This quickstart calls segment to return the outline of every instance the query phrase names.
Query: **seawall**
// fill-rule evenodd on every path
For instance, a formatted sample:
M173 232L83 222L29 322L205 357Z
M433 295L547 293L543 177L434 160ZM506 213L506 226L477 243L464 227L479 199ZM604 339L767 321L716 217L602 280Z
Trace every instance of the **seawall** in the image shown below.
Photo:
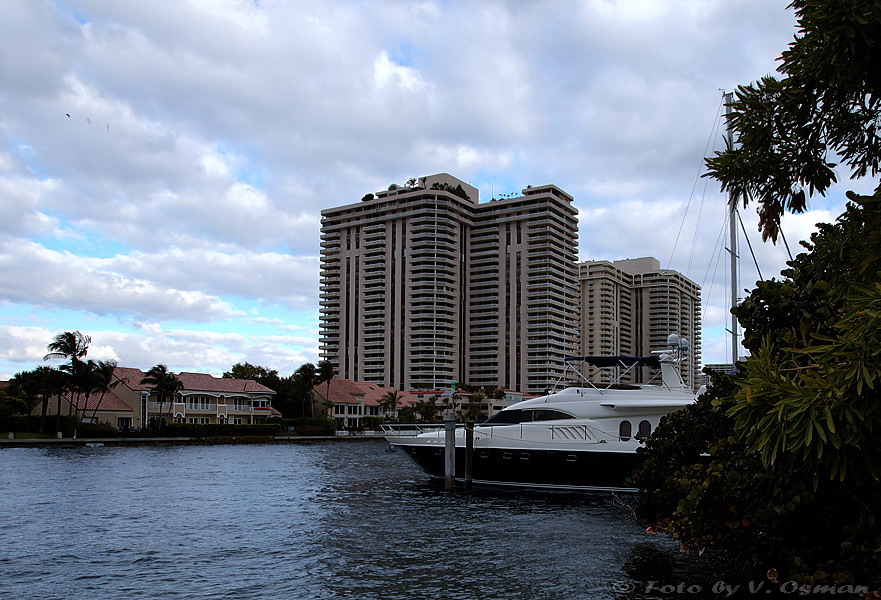
M205 438L181 437L123 438L80 438L0 439L0 449L7 448L76 448L87 447L189 445L246 444L294 444L307 443L385 441L382 436L349 435L351 436L228 436Z

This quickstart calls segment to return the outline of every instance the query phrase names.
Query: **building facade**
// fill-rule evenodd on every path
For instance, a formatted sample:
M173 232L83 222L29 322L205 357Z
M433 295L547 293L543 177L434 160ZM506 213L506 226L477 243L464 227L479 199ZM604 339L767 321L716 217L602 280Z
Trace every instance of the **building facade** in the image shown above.
M57 414L59 405L62 415L79 415L84 422L105 423L119 429L140 429L157 420L187 423L220 424L263 424L268 418L282 415L270 405L276 392L251 380L212 377L208 374L183 372L176 375L184 386L174 398L161 402L148 385L140 383L147 373L135 368L115 367L112 385L106 393L96 393L86 397L80 393L62 395L60 399L51 399L47 407L47 414ZM39 405L33 409L36 415L42 409Z
M390 185L387 190L364 196L361 202L322 210L320 340L320 357L333 363L341 378L403 389L448 387L452 382L544 392L561 376L564 357L575 352L578 344L577 299L577 219L571 196L554 186L527 187L519 197L480 203L477 189L449 175L441 174L421 178L407 186Z
M553 387L563 374L565 357L578 351L577 219L570 195L552 184L522 189L522 196L495 200L479 205L471 240L468 310L469 322L469 361L466 381L472 386L497 387L541 394Z
M414 406L419 398L412 393L381 386L373 383L353 381L337 377L330 381L314 386L312 392L313 411L316 415L321 414L336 419L339 429L356 428L364 426L367 419L371 417L375 419L397 418L402 408ZM389 394L394 394L396 398L395 408L383 406L384 400Z
M699 386L701 357L701 312L700 287L676 271L660 268L659 260L649 257L612 261L587 261L579 263L581 348L585 355L614 356L618 355L649 356L652 351L664 349L670 332L687 337L691 347L686 359L680 366L684 382L693 387ZM647 370L634 370L628 381L634 383L644 382L649 377ZM596 374L601 379L607 375Z

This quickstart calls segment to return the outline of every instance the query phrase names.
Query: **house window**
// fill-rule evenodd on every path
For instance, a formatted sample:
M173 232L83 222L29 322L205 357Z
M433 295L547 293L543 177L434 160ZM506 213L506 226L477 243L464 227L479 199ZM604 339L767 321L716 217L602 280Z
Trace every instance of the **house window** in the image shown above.
M231 424L238 425L243 424L243 419L239 417L235 417L231 418Z
M337 415L341 415L345 414L346 407L343 405L334 405L334 414Z
M132 426L132 417L117 417L117 429L130 429Z
M197 410L207 410L211 408L211 402L212 398L210 396L200 395L194 395L192 396L188 396L186 401L188 409Z

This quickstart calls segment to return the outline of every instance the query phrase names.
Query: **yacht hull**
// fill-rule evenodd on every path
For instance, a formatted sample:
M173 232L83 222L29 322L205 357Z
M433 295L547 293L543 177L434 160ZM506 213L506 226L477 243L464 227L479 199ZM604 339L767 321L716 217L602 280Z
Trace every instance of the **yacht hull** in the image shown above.
M473 450L472 482L479 484L576 490L599 490L636 491L627 486L627 479L642 459L636 452L607 452L592 450L567 450L524 448L493 448L484 447ZM392 445L403 451L426 473L435 478L445 478L444 447L415 444L397 443ZM465 476L465 449L461 446L456 448L455 467L455 478L463 481Z

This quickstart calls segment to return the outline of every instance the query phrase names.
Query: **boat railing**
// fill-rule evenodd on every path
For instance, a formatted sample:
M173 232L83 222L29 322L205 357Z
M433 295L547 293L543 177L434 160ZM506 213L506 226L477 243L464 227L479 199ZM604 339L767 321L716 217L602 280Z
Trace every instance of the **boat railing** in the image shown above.
M417 436L423 433L443 430L445 426L442 424L384 424L380 425L382 435L400 437ZM457 424L457 428L463 426L462 424Z
M380 437L386 435L382 430L376 429L367 429L359 431L353 430L337 430L335 434L337 436L364 436L368 437L373 436Z
M685 360L690 345L687 339L674 333L668 336L667 348L650 352L653 356L569 356L564 358L564 369L548 394L552 394L562 387L568 387L571 380L581 381L585 387L593 388L601 394L619 384L638 367L650 367L653 371L650 378L650 383L657 381L661 387L680 389L684 386L681 375L672 366ZM584 364L601 369L613 369L614 377L610 383L597 385L584 374L581 369Z

